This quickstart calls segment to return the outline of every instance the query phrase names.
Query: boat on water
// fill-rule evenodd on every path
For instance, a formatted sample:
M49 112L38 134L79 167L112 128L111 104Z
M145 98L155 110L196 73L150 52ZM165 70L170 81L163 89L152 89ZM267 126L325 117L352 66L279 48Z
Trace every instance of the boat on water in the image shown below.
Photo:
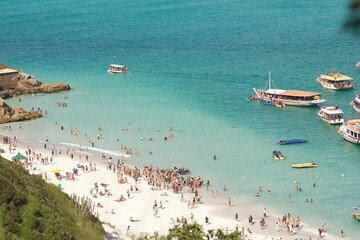
M351 100L353 101L350 102L351 107L352 105L353 107L355 110L355 111L360 112L360 97L359 95L355 95L355 98Z
M285 105L298 106L313 106L327 101L321 98L322 93L312 92L308 92L296 90L286 90L271 88L272 81L271 78L271 71L269 74L269 81L268 79L269 88L266 90L253 88L253 89L257 95L261 100L271 102L275 101L276 102L280 102Z
M279 151L274 150L273 152L273 156L275 160L280 160L278 159L282 160L284 159L284 158L283 154Z
M279 139L277 143L277 144L281 145L292 144L299 143L303 143L308 141L308 139L301 139L285 140L281 140Z
M326 72L324 75L320 75L316 80L318 82L325 88L335 90L346 90L354 88L354 86L353 79L350 77L346 75L343 75L338 72L334 73L327 74Z
M109 65L108 70L109 73L113 73L118 74L127 73L128 71L127 66L123 65L120 65L114 64L115 63L115 55L114 57L113 62L114 63Z
M342 124L339 129L338 133L346 140L352 143L356 144L360 144L359 140L360 136L360 119L353 119L355 120L350 120Z
M263 101L264 105L267 105L282 108L280 107L285 107L285 106L282 102L274 101L269 101L263 100L262 103Z
M291 167L296 168L314 168L319 166L313 162L312 163L308 163L298 164L291 165Z
M356 211L358 210L357 207L354 207L355 213L352 214L352 219L354 219L354 221L360 222L360 214Z
M344 118L343 116L344 112L336 106L330 106L326 107L324 106L317 112L317 116L318 114L322 120L330 124L340 124L344 123Z
M189 169L185 168L180 168L179 170L179 174L182 175L190 174L191 173Z
M360 68L360 62L357 62L357 64L355 66L359 68Z

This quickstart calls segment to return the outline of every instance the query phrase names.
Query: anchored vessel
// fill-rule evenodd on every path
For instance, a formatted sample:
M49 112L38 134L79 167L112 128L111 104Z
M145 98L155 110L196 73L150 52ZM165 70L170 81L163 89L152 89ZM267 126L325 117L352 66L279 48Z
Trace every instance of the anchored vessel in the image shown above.
M346 140L353 143L358 144L359 144L360 132L360 119L356 119L354 120L350 120L340 126L338 133Z
M108 68L108 72L111 73L119 74L123 73L127 73L128 71L126 66L124 65L120 65L114 64L115 60L115 55L113 59L113 64L110 64Z
M308 92L296 90L292 90L272 89L271 86L271 71L269 74L269 90L257 89L253 88L253 89L260 99L265 102L276 102L280 105L285 104L283 105L302 106L313 106L326 101L321 97L321 93L312 92Z
M358 95L357 94L353 100L352 98L352 102L351 100L350 105L352 105L354 109L358 112L360 112L360 96Z
M343 111L336 106L331 106L325 107L324 105L317 113L321 118L324 121L330 124L340 124L344 123Z
M277 144L282 145L291 144L300 143L304 143L308 141L308 139L301 139L285 140L281 140L279 138Z
M334 74L334 73L329 74L325 73L324 75L320 75L317 79L316 81L320 83L324 88L326 88L334 90L345 90L349 89L354 88L354 86L353 79L350 77L345 75L341 75L338 71L337 73Z

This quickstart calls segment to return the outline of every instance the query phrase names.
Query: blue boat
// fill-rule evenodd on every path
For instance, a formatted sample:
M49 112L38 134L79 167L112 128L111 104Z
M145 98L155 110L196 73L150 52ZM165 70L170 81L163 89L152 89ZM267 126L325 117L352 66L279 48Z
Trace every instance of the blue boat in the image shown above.
M262 102L266 105L268 105L276 107L281 107L279 108L284 107L285 107L285 105L281 103L282 104L278 104L273 102L266 101L264 101Z
M306 139L302 139L286 140L280 140L279 138L279 142L278 140L277 144L282 145L288 144L303 143L309 141Z

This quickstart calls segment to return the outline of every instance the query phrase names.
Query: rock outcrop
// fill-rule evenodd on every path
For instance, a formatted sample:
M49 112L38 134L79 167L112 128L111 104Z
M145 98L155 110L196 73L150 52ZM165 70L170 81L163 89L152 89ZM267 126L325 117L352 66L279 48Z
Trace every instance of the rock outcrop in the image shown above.
M12 108L4 102L4 100L0 98L0 123L16 122L17 121L31 120L42 116L40 113L32 111L25 111L23 108L19 107L15 109Z
M18 96L19 95L29 94L42 93L52 93L67 90L71 89L70 88L69 84L59 83L49 84L41 82L37 80L32 76L21 72L19 72L16 87L13 87L9 88L3 87L2 91L0 91L0 97L4 99L14 96L14 95Z

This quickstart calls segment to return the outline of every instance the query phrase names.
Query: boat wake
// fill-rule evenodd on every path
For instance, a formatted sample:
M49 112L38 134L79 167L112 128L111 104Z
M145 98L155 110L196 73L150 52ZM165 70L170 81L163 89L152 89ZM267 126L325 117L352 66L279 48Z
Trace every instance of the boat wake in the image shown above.
M94 147L87 147L77 144L69 143L65 143L61 142L60 144L62 145L71 146L75 147L80 148L80 146L84 149L86 149L97 152L109 154L115 156L120 156L129 157L129 155L123 153L118 151L114 151L108 150L103 149Z

